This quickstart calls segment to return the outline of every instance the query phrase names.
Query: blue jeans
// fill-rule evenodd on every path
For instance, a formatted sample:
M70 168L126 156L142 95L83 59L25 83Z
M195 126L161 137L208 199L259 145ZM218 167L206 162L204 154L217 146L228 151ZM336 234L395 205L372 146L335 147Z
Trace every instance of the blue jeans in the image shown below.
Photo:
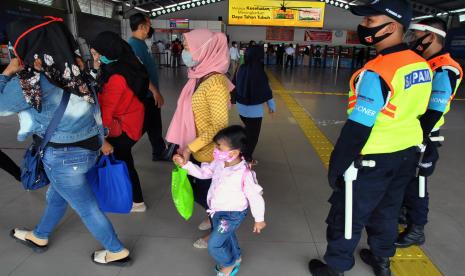
M102 244L105 249L111 252L120 252L124 247L118 239L111 223L101 210L100 210L94 194L90 186L87 181L86 174L89 169L95 165L98 155L98 151L93 151L77 147L52 148L48 147L45 151L43 161L47 175L51 182L46 195L46 208L40 222L35 228L34 233L37 237L44 239L48 238L65 214L68 204L74 209L93 236Z
M234 211L230 212L222 211L215 213L212 219L213 227L208 244L208 249L209 253L219 266L228 267L234 265L236 261L241 257L241 253L236 235L235 233L247 215L247 209L243 211Z

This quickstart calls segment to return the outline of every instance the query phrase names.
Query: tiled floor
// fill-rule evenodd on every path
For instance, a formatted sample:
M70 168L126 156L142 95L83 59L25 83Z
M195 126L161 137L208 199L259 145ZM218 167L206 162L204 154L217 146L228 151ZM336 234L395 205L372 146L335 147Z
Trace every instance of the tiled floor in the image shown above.
M36 254L9 238L8 231L15 226L33 227L40 217L44 204L44 191L26 192L5 173L0 170L0 276L13 275L30 276L34 275L55 276L80 275L91 276L104 275L205 276L212 275L213 262L206 252L192 248L192 242L203 233L195 229L204 216L201 209L197 208L193 217L189 222L184 222L174 209L169 191L171 163L151 163L148 140L144 137L135 147L135 158L142 182L144 193L149 209L145 214L109 215L120 237L131 251L135 261L131 267L120 269L94 265L90 260L90 254L101 247L91 236L76 215L70 210L51 240L50 248L46 253ZM238 232L245 260L240 275L300 276L309 275L306 264L310 258L321 257L325 250L325 219L329 206L326 200L331 192L326 181L325 169L281 100L277 97L278 113L265 119L256 157L261 162L257 168L258 179L265 190L268 228L259 237L251 233L252 221L250 216ZM437 173L431 180L431 222L427 229L428 241L424 248L445 275L465 275L462 268L462 261L465 256L465 206L462 201L465 196L465 183L463 179L465 147L460 146L465 136L463 120L465 113L465 102L456 102L444 131L447 138ZM334 143L345 118L346 97L322 95L300 95L293 95L301 105L306 109L329 139ZM350 72L341 70L336 78L334 72L299 68L293 72L271 69L287 89L310 91L345 92ZM176 100L185 78L185 72L162 69L161 78L162 91L168 101L164 111L165 130L174 111ZM0 146L18 162L26 145L15 141L17 117L0 118L0 126L3 134L0 139ZM357 258L357 265L347 275L360 276L371 275L371 271ZM239 123L237 113L233 109L231 116L232 123Z

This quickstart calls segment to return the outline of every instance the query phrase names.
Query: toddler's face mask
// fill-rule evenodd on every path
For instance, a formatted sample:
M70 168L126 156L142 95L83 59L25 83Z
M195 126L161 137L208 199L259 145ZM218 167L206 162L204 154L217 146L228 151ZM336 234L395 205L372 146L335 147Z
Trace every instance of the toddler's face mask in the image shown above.
M213 153L213 156L215 160L229 163L230 162L231 162L237 158L237 155L235 155L231 156L232 151L221 151L218 149L216 147Z

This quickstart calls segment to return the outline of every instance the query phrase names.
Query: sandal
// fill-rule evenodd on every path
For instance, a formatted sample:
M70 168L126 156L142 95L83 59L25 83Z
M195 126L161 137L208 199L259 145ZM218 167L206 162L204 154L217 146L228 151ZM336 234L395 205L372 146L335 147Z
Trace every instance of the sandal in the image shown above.
M242 259L238 259L236 262L235 266L231 272L230 272L229 276L236 276L240 268ZM216 275L214 276L225 276L227 275L223 272L221 272L222 267L217 265L215 267L215 271Z
M203 239L204 238L199 238L198 240L194 242L193 246L198 249L207 249L208 247L208 242Z
M111 266L109 265L122 267L130 265L132 261L129 255L129 251L126 249L122 249L127 251L128 255L125 257L121 259L110 261L106 261L107 254L111 252L107 250L105 250L95 251L91 256L92 261L97 264L102 265Z
M211 223L208 219L208 221L206 221L205 220L200 223L202 224L199 224L198 229L202 231L206 231L211 229Z
M27 235L33 232L28 230L15 228L10 231L10 236L18 242L29 247L30 248L36 253L41 253L45 252L48 248L48 244L44 245L40 245L27 238Z
M221 272L221 267L220 267L217 265L216 264L214 271L215 269L215 274L216 272L215 276L225 276L227 275L223 272Z
M233 270L230 274L230 276L236 276L241 266L242 259L240 258L237 260L236 261L235 266Z

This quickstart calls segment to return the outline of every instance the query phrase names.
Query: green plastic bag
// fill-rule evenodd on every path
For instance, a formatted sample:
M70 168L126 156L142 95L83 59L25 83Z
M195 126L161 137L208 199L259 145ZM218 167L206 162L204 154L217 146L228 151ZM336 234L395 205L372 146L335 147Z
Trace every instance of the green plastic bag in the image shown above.
M183 169L177 165L172 172L172 184L171 186L172 198L178 212L186 221L192 216L194 205L194 197L192 187L188 179L187 174L187 170Z

